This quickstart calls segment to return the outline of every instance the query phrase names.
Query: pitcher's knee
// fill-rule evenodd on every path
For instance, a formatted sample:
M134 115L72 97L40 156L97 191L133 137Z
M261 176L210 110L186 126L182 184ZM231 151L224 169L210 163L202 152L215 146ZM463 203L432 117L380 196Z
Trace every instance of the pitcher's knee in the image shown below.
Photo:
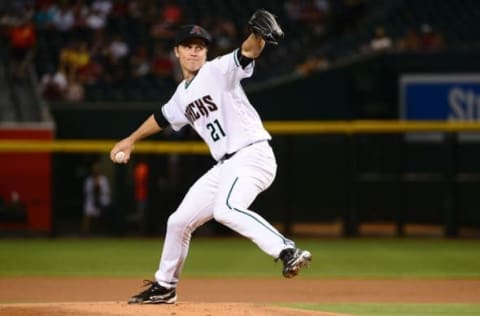
M185 230L190 224L186 219L181 217L178 214L174 213L169 216L167 223L167 229L170 231L185 231Z
M232 211L235 211L233 209L226 206L219 206L214 209L213 215L215 220L220 223L224 223L228 222L229 218L230 218L229 213L230 215Z

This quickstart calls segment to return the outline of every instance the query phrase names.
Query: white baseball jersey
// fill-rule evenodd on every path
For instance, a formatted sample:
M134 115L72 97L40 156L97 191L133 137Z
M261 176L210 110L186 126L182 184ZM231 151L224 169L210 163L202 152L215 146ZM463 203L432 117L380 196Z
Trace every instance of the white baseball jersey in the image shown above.
M237 59L237 50L205 63L191 82L182 81L171 98L162 108L162 114L176 132L189 123L207 144L214 159L219 160L226 154L234 153L242 148L258 141L271 139L269 133L265 130L258 114L248 100L240 83L241 79L249 77L253 74L254 66L253 61L243 69Z

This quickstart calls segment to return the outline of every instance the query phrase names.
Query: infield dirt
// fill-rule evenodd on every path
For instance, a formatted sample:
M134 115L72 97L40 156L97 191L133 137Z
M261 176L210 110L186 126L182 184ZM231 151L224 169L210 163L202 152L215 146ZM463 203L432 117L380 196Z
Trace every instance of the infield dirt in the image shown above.
M137 279L85 278L8 278L0 278L0 316L63 316L72 315L87 316L110 315L142 316L153 315L184 316L209 316L238 315L247 316L340 315L330 313L299 310L273 306L280 303L380 302L429 303L478 303L480 299L480 279L315 279L305 279L299 278L291 280L277 279L183 279L178 288L178 303L173 305L129 305L125 303L129 296L142 290L142 281Z

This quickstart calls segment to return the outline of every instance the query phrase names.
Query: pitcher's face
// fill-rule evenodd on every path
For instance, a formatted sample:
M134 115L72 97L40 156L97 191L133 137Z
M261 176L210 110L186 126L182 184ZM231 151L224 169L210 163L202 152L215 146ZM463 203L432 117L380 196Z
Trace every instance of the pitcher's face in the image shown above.
M206 61L208 49L204 41L200 39L192 39L182 43L175 47L175 54L179 61L185 77L185 73L192 74L196 74Z

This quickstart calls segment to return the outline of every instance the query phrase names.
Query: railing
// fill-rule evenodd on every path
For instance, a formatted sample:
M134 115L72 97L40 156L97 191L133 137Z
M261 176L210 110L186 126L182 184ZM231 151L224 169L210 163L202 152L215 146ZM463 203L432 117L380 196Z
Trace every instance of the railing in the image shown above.
M440 132L445 133L472 132L480 132L480 122L436 121L412 121L380 120L356 120L351 121L265 121L265 128L273 135L304 135L327 134L344 134L348 135L363 134L391 134ZM83 153L88 152L104 153L109 152L115 143L115 140L56 140L52 141L18 140L0 140L0 152L18 151L23 152L42 152L40 151L71 153ZM167 153L190 154L208 154L208 149L203 142L191 141L140 141L135 148L135 152L163 154Z

